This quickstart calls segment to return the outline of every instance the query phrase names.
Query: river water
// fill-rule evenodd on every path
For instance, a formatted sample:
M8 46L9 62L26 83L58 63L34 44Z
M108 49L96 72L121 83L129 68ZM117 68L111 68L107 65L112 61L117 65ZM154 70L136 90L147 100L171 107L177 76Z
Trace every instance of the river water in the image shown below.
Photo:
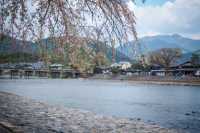
M82 109L94 112L100 114L111 116L124 117L140 119L148 123L155 124L165 127L170 128L181 129L187 131L191 133L200 133L200 86L185 86L163 85L138 84L126 81L114 81L94 80L72 79L40 79L18 80L5 80L1 79L0 82L0 91L4 91L14 93L22 96L26 96L31 98L54 105L63 105L67 107L74 108Z

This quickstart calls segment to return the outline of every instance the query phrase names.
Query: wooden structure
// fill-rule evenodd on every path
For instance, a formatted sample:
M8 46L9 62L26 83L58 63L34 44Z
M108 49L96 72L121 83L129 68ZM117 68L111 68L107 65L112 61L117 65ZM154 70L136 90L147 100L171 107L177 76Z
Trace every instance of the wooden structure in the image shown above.
M200 66L194 66L191 62L187 61L188 62L185 62L181 64L171 67L167 69L161 69L155 70L151 70L151 75L160 76L167 76L165 75L172 76L196 76L196 73L200 70Z
M89 74L85 73L81 73L75 70L71 69L54 70L46 69L40 69L36 70L32 69L0 69L0 76L1 78L6 76L7 77L8 77L12 79L24 78L27 79L35 77L44 78L76 78L84 76L85 77Z

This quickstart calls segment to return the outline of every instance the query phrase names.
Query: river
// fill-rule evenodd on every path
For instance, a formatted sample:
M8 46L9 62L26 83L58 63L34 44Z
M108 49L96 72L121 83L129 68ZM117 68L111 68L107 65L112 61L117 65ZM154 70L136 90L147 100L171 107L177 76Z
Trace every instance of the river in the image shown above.
M53 105L59 105L71 108L76 108L90 111L108 116L127 117L129 118L140 119L148 123L155 124L165 127L169 128L182 129L191 133L198 133L200 130L200 86L186 86L164 85L141 84L137 84L132 82L124 81L89 80L77 79L40 79L16 80L12 80L0 79L0 91L10 92L19 95L24 96Z

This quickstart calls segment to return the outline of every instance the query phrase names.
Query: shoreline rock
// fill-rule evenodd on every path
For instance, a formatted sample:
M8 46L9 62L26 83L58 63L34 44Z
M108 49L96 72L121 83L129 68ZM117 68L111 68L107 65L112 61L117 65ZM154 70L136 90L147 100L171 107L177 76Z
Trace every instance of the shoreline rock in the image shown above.
M45 132L52 133L177 133L177 131L160 127L156 125L147 124L139 120L120 118L110 116L110 117L95 114L91 112L82 110L61 107L53 106L23 97L13 94L4 92L0 92L0 132L4 130L10 133L14 132L21 133L47 133Z

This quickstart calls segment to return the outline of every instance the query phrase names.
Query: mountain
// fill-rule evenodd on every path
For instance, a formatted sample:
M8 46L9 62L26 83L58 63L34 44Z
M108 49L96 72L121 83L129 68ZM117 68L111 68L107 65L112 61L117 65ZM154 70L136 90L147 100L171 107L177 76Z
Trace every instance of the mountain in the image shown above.
M19 62L34 62L38 60L39 58L37 52L37 48L36 44L33 43L29 41L24 41L14 38L11 37L6 35L0 34L0 63L6 63L10 62L14 63Z
M117 46L115 59L117 62L122 61L130 61L134 59L134 48L138 51L144 54L146 54L149 52L160 49L161 48L179 48L183 51L183 55L181 59L182 61L190 59L193 52L200 50L200 40L195 40L183 37L177 34L173 34L175 35L165 35L151 36L144 37L139 39L138 42L132 41L118 47ZM22 53L37 54L40 50L39 45L35 43L30 41L24 41L10 37L5 35L1 35L0 42L0 54L7 53ZM97 53L99 51L103 52L110 61L112 60L112 50L111 46L106 45L102 44L98 45L94 43L92 44L88 44L89 49L90 48L94 50L93 51ZM51 51L51 53L54 53L54 51L60 51L59 47L52 42L50 38L47 38L42 40L43 44L43 48L47 51Z
M2 53L6 54L15 53L25 53L36 54L37 52L37 50L38 48L36 44L30 41L23 41L15 38L9 37L11 36L1 34L0 37L0 51L1 55Z
M35 55L36 54L43 49L45 52L52 53L52 54L56 52L59 53L59 51L62 51L63 49L59 47L56 43L56 39L46 38L41 40L42 43L39 45L30 41L24 41L17 39L11 37L6 35L1 35L0 44L0 54L7 54L22 53L26 53ZM99 45L98 45L95 43L90 43L92 44L88 44L88 47L92 49L96 53L100 51L103 52L110 61L112 60L112 48L109 46L102 43ZM115 59L117 62L122 61L131 61L129 57L122 53L118 50L116 50L116 54Z
M133 59L134 52L134 48L144 54L148 53L149 52L157 50L163 48L179 48L182 50L183 54L191 53L195 51L200 49L200 40L195 40L183 37L177 34L173 34L175 35L164 35L150 36L144 37L139 39L137 43L135 41L131 41L123 45L118 47L117 49L121 52L123 53L130 58L132 57Z

